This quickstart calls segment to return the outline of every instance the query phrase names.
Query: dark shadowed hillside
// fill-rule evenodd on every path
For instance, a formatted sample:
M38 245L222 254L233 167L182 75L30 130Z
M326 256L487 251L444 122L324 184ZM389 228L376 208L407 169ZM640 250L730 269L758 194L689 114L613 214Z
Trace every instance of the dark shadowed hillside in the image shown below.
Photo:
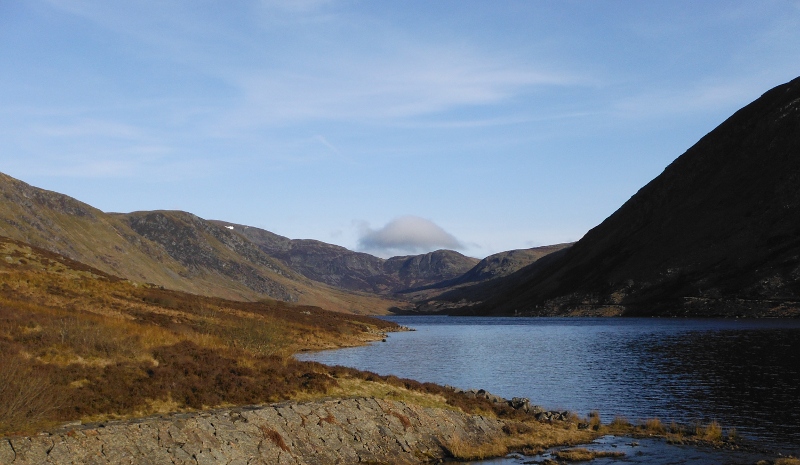
M431 285L405 291L404 295L416 304L415 311L434 312L440 312L455 307L481 302L502 291L504 282L500 278L511 275L521 269L550 255L570 247L573 243L566 243L527 249L520 249L502 252L488 256L482 260L470 270L457 278L439 282Z
M481 282L509 275L524 267L529 265L545 256L571 246L572 242L526 249L520 249L497 253L489 256L482 260L473 268L468 272L456 279L442 284L451 286L456 285Z
M800 310L800 78L771 90L729 118L667 167L663 173L644 187L609 218L588 233L571 248L540 261L502 280L489 289L485 286L447 298L451 307L460 301L460 312L491 314L508 314L745 315L797 315Z

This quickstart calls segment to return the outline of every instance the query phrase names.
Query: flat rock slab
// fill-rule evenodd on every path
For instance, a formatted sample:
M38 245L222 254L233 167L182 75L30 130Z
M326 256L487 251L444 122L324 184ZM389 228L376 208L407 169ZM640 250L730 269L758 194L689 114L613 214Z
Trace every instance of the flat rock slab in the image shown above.
M289 402L265 406L224 409L188 414L178 414L80 427L31 437L0 438L0 464L190 464L194 465L211 464L245 465L256 464L330 464L365 462L370 463L422 463L436 461L447 456L446 445L456 437L463 441L480 443L502 435L503 422L444 409L425 408L401 402L364 398L352 398L299 403Z

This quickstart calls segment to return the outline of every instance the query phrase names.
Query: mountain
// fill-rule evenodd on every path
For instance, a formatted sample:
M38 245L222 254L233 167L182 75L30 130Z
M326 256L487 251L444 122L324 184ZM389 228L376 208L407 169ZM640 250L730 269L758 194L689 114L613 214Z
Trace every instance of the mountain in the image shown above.
M139 212L128 214L109 214L64 195L34 187L0 173L0 235L25 242L81 262L107 273L137 282L149 282L171 289L203 295L239 300L258 300L266 297L355 313L383 313L389 308L404 304L395 300L339 289L310 279L296 272L232 231L185 212Z
M254 244L264 253L281 261L284 265L310 279L347 290L389 295L419 287L429 286L442 281L455 279L468 271L480 261L451 250L440 250L420 255L396 257L384 259L315 240L291 239L257 228L221 221L212 221L212 223L237 234Z
M465 294L442 296L455 312L485 314L552 315L569 314L588 315L795 316L800 315L800 78L772 89L730 117L668 166L662 173L633 196L621 208L568 249L557 252L503 279L492 281L494 290L479 284Z
M524 267L529 265L545 256L563 249L570 247L572 243L559 244L526 249L519 249L497 253L486 257L466 273L453 280L443 282L438 285L440 287L482 282L510 275Z
M549 259L572 246L572 242L554 245L544 246L528 249L519 249L497 253L489 256L482 260L466 273L454 279L444 281L422 288L414 289L404 294L415 304L415 308L408 313L418 313L445 312L464 307L469 307L509 290L505 288L507 281L502 279L540 260Z

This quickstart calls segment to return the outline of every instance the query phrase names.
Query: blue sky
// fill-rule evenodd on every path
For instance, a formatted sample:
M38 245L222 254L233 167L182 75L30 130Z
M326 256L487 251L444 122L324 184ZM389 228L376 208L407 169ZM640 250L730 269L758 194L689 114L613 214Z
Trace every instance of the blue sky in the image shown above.
M39 187L64 193L109 212L179 208L204 217L260 227L293 238L312 238L384 256L452 247L477 258L500 251L576 240L604 219L707 132L768 89L800 76L800 1L372 1L328 0L204 2L200 1L1 0L0 9L0 171Z

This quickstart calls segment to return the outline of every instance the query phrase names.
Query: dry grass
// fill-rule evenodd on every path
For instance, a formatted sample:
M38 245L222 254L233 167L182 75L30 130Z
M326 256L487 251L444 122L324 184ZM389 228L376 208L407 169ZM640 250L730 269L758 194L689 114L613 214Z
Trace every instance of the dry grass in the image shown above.
M390 410L388 414L398 419L402 425L404 429L405 430L409 429L412 425L412 424L409 418L401 413Z
M0 360L0 432L24 431L29 425L44 426L49 415L64 403L63 395L52 384L46 374L41 372L39 367L18 356L10 356L4 355Z
M454 436L451 440L445 443L444 445L450 456L456 460L471 461L503 456L509 453L508 445L502 441L492 441L480 443L464 439L459 436Z
M602 428L602 430L606 430L608 433L615 434L625 434L629 433L633 430L633 426L626 418L619 416L615 416L610 424L606 428Z
M344 398L349 397L370 397L404 402L430 408L436 408L455 409L452 405L448 404L445 396L408 389L403 387L388 385L380 380L370 381L340 375L334 378L337 382L330 387L324 396ZM301 394L297 400L313 400L319 398L319 396Z
M264 434L264 438L271 441L275 445L285 452L290 452L290 449L283 438L280 433L275 430L262 425L258 427L262 432Z
M591 441L600 435L592 430L578 430L575 423L542 423L535 421L528 420L524 422L514 421L508 421L503 429L507 436L484 441L473 441L457 436L443 443L446 449L455 460L478 460L505 455L512 451L518 451L528 455L535 455L551 447L567 445L583 444Z
M723 429L718 422L713 421L708 424L702 424L698 423L691 427L680 425L673 421L667 427L658 417L640 421L635 426L623 417L617 416L607 425L603 425L599 420L599 414L591 412L588 421L584 419L583 423L589 425L589 429L602 434L637 437L644 436L658 436L663 437L671 444L684 444L688 442L702 442L716 444L723 442L736 442L738 435L734 427L727 430L727 434L723 436Z
M321 396L338 384L321 364L297 362L288 355L299 350L354 345L379 338L395 325L386 321L328 312L318 308L292 305L274 301L236 302L187 294L124 281L56 255L0 237L0 317L0 434L31 432L54 423L77 420L97 420L237 404L260 403L291 399L302 395Z
M559 459L571 462L584 461L590 461L599 458L617 458L622 457L626 454L624 452L610 451L593 451L583 448L576 448L572 449L567 449L554 452L553 455Z
M789 458L780 458L776 460L775 459L774 465L800 465L800 459L792 457L787 457Z
M722 428L718 422L713 421L707 425L697 425L695 429L695 438L701 440L711 442L719 442L722 440L723 436Z
M758 461L756 465L800 465L800 459L793 457L785 457L783 458L779 458L773 461L765 460Z
M641 427L645 432L657 435L664 435L667 430L659 418L653 418L645 420Z

